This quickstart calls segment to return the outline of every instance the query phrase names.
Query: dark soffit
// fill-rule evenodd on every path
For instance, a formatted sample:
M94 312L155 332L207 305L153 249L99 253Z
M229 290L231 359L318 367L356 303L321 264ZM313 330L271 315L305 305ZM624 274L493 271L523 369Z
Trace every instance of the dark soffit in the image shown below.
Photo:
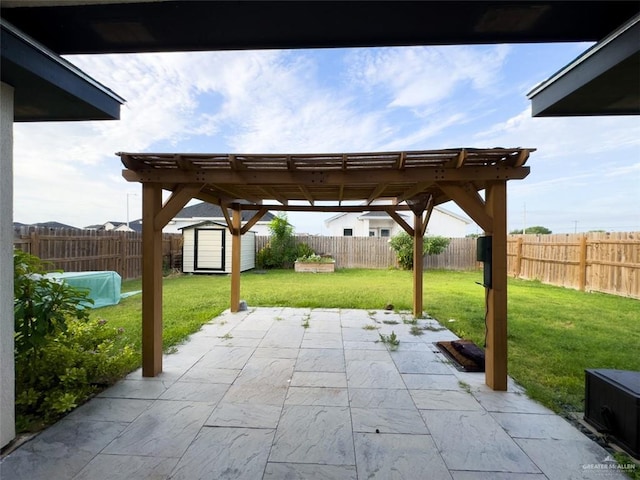
M1 26L1 81L14 87L14 121L54 121L118 119L120 115L120 106L124 100L68 62L48 50L19 31L3 19Z
M84 5L42 6L20 7L20 2L5 0L0 14L23 31L59 54L148 52L163 51L382 46L598 41L640 11L640 2L632 1L376 1L166 1L111 3Z

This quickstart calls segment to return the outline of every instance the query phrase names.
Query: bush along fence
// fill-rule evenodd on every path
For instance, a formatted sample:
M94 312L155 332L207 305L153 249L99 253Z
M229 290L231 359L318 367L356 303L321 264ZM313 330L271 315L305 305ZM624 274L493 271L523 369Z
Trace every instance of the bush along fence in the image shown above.
M132 232L99 231L75 229L53 229L38 227L19 227L14 229L14 247L41 258L50 270L62 270L71 272L94 271L115 271L124 279L140 278L142 274L142 233ZM182 269L182 235L174 234L163 234L163 261L166 269Z

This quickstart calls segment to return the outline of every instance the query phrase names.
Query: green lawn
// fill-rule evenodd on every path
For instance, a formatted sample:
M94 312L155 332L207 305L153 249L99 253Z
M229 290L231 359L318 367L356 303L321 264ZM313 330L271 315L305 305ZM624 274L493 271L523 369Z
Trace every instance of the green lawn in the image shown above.
M603 294L584 293L528 281L509 280L509 374L526 388L529 395L557 412L583 410L585 368L606 368L640 370L640 301ZM410 310L412 305L412 272L393 270L373 270L349 269L330 274L297 274L292 271L249 272L242 274L241 296L251 307L264 306L315 307L380 309L390 303L398 310ZM226 276L178 276L164 280L164 344L165 350L179 343L190 333L228 307L230 291L230 278ZM424 310L460 336L473 339L480 346L484 341L484 289L475 282L481 281L481 272L426 271L424 281ZM96 310L94 314L109 321L112 325L125 328L131 342L140 346L141 295L123 300L119 305ZM140 289L140 281L124 282L123 291Z

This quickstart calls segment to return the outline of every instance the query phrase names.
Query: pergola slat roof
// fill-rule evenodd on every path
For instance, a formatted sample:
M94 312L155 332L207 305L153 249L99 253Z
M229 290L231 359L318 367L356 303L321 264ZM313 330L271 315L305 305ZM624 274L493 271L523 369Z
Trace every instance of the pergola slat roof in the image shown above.
M128 180L159 183L166 189L174 191L178 184L190 183L203 185L196 197L210 201L217 198L217 203L243 200L261 206L268 201L279 202L279 206L288 206L290 201L306 201L314 208L316 202L324 202L317 209L331 208L325 203L334 202L339 207L346 201L362 201L369 204L380 198L394 199L396 205L417 196L432 195L434 204L444 203L452 198L439 187L439 183L454 183L476 191L484 189L487 181L525 178L529 168L523 168L532 149L514 148L493 148L489 149L459 148L436 150L361 153L301 154L217 154L119 153L124 165L128 170L124 174ZM243 205L243 209L250 209L251 205Z
M530 173L526 163L532 148L459 148L438 150L359 153L297 154L230 154L118 153L125 167L122 175L129 181L142 183L143 217L143 376L154 376L162 371L162 228L193 198L221 205L232 239L231 312L238 311L240 300L240 252L241 238L267 210L330 211L384 211L413 237L413 310L416 317L423 314L423 239L434 205L454 200L493 240L488 260L493 277L486 286L487 318L486 383L494 390L505 390L507 383L507 304L506 185L508 180L525 178ZM409 224L397 213L401 210L412 210L413 226ZM257 212L242 226L242 210ZM173 192L163 205L162 189ZM388 201L371 204L380 198Z

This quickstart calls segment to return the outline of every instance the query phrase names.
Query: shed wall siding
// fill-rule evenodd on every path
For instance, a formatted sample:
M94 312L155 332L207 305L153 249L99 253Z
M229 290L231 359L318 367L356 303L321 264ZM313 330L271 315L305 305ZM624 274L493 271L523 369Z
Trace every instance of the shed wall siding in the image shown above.
M225 266L224 270L216 270L220 263L221 249L222 245L217 236L213 238L200 234L198 240L198 269L195 268L195 232L196 228L188 228L183 231L183 273L231 273L232 251L232 236L228 229L224 228L225 240ZM255 232L251 231L243 235L241 241L241 271L244 271L255 268ZM217 227L211 226L203 226L202 229L214 229ZM211 269L205 268L211 264Z
M194 241L195 237L193 229L188 229L183 231L183 272L188 273L194 273L194 256L195 252Z

